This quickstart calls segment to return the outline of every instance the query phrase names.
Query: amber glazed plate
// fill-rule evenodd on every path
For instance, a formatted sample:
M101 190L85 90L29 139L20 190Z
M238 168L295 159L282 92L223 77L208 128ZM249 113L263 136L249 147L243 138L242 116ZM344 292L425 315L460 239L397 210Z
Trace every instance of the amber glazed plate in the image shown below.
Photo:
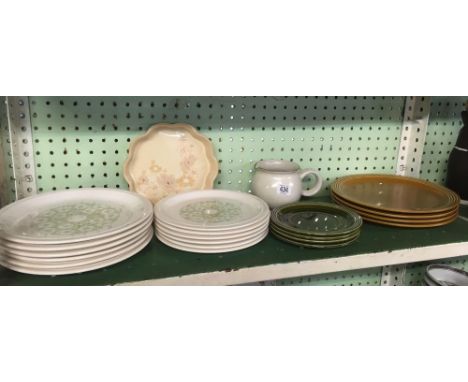
M403 226L429 226L434 226L447 224L447 222L452 222L458 215L458 210L457 210L446 216L442 218L437 218L427 217L424 219L418 219L396 218L386 216L378 215L372 213L362 212L355 210L363 219L368 221L375 222L381 222L382 224L399 226L400 223ZM342 203L335 199L338 204Z
M422 180L403 176L370 174L368 175L353 175L340 178L332 184L331 189L335 195L353 204L383 211L403 213L411 214L416 213L443 213L454 209L459 203L459 197L450 190L442 186Z
M454 208L442 213L436 213L432 214L428 213L416 214L394 213L389 212L385 211L381 211L377 209L367 208L360 205L356 205L351 203L346 200L339 197L331 191L332 200L341 205L350 208L356 212L360 215L364 217L370 216L375 218L388 219L404 220L410 222L426 222L430 220L443 220L451 217L456 213L458 213L459 207L458 205Z
M129 185L130 190L138 193L155 203L164 197L182 192L212 188L214 180L218 172L218 165L211 142L204 136L197 132L195 128L186 124L158 124L151 127L144 135L137 138L130 144L129 155L124 165L124 176Z
M443 220L440 220L422 223L423 222L416 222L412 221L404 222L397 222L391 221L384 219L380 219L373 217L363 217L363 219L369 222L390 226L408 228L427 228L443 226L451 223L458 218L458 213L450 217Z

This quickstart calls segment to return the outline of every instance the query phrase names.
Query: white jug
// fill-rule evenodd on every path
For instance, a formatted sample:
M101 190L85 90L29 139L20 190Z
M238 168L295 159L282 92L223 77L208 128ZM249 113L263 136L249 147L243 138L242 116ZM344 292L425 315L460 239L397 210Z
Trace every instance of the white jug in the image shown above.
M298 201L303 196L312 196L319 192L322 186L323 181L321 176L316 170L310 169L300 170L299 165L293 162L281 160L265 160L255 163L255 173L252 180L252 193L260 197L272 208L273 208ZM313 174L315 177L316 182L312 189L308 190L303 190L302 180L307 176Z

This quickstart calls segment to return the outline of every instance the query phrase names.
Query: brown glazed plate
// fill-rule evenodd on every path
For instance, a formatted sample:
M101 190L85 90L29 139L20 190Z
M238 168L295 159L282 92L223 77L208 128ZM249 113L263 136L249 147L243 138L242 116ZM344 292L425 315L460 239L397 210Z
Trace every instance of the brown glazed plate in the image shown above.
M437 227L449 224L456 220L458 217L458 213L453 216L447 219L434 221L423 223L416 222L412 221L402 222L395 222L384 219L381 219L373 217L363 217L363 219L369 222L390 226L408 228L428 228Z
M352 209L363 217L368 216L385 219L394 219L401 220L418 222L422 222L430 220L442 220L448 218L452 216L456 213L458 213L459 207L458 205L452 209L446 211L442 213L427 214L429 213L417 214L393 213L370 208L367 208L360 205L355 205L342 198L331 192L331 196L334 201L339 204Z
M416 213L432 213L445 212L455 208L459 203L459 197L452 191L442 186L426 181L414 178L401 176L380 174L366 174L362 175L353 175L340 178L332 184L331 189L337 196L351 203L365 207L385 211L411 214Z

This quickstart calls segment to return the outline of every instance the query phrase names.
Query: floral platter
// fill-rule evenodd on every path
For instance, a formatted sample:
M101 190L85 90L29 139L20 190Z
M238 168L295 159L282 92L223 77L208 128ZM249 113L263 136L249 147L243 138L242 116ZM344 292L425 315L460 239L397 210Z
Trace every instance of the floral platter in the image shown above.
M129 189L140 194L155 203L165 197L187 191L209 189L213 187L213 183L218 173L218 165L211 142L197 131L193 126L186 124L156 124L148 129L145 134L135 139L131 144L129 150L129 155L124 165L124 176L129 185Z

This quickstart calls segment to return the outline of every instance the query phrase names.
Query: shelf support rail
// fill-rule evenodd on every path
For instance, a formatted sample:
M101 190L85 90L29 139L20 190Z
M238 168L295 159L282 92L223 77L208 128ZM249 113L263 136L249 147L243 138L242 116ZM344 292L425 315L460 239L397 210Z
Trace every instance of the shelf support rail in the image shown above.
M15 185L16 200L32 195L36 193L36 181L31 122L28 97L24 96L7 96L6 100L8 124L10 149L12 157L14 185Z
M430 107L430 97L414 96L408 96L406 100L401 135L396 167L396 175L408 176L419 178L421 165L428 125L429 121ZM382 270L381 285L403 285L406 268L404 264L396 266L384 266Z

